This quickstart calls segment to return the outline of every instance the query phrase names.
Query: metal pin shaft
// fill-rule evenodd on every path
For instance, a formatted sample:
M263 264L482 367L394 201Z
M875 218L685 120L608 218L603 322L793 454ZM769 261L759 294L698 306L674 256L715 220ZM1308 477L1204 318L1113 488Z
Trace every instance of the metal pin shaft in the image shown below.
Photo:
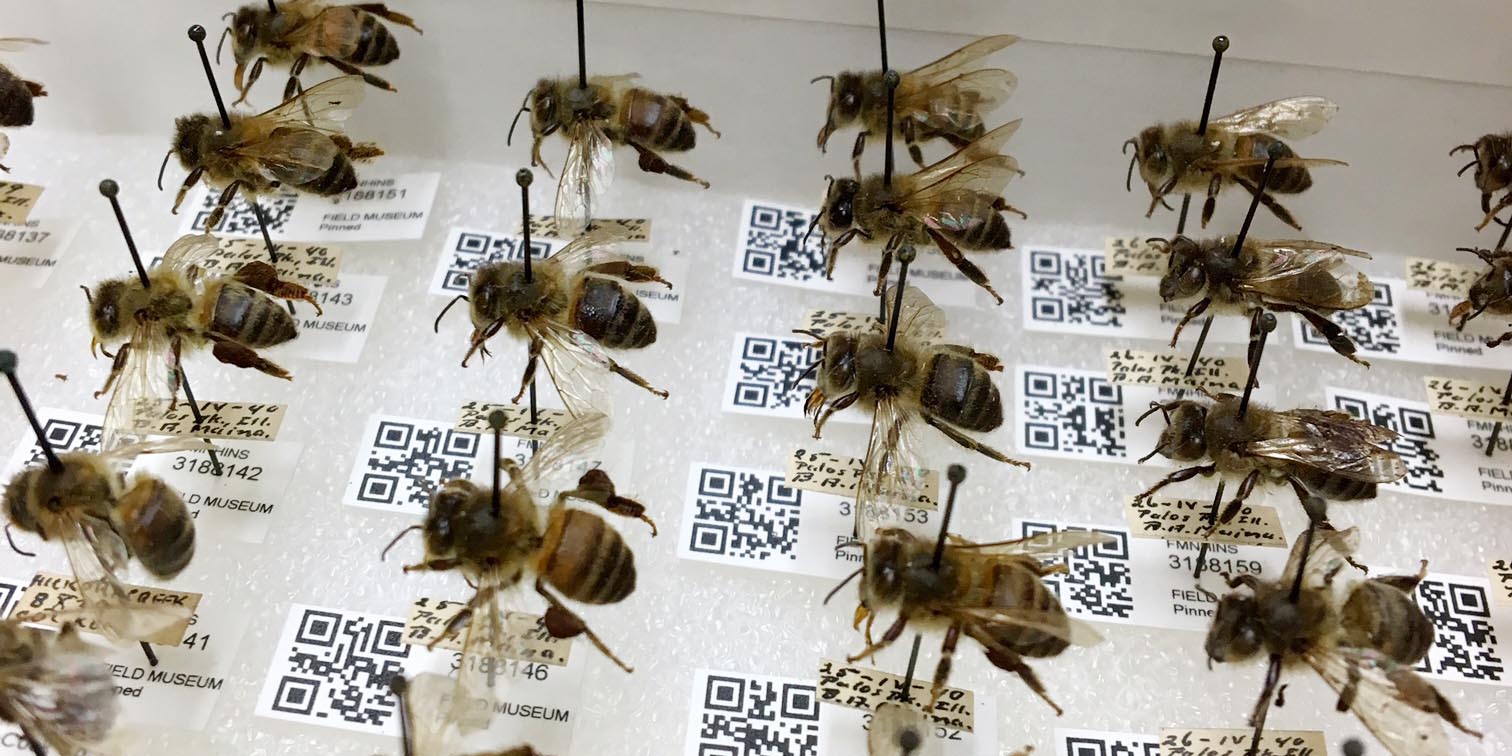
M203 26L196 24L188 28L188 36L195 44L220 117L224 128L229 129L231 125L231 120L224 104L204 42L207 34Z
M947 470L947 476L950 486L947 496L946 506L941 521L940 528L931 563L931 570L937 570L940 566L948 537L948 529L953 513L957 491L960 484L966 478L966 471L964 467L958 464L951 464Z
M38 443L46 459L49 470L54 474L62 473L63 466L49 440L19 380L17 373L18 358L15 353L9 350L2 350L0 354L0 371L4 372L23 411L36 436Z

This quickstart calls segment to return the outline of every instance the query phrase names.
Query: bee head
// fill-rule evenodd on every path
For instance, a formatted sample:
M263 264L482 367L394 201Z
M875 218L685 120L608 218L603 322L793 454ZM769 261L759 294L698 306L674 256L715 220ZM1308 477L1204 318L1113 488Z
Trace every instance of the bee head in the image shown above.
M1495 261L1488 270L1471 284L1468 293L1468 298L1471 304L1478 312L1496 304L1512 301L1512 258L1502 258Z
M910 532L901 529L889 528L877 532L871 543L867 544L861 589L863 605L875 611L878 607L896 603L902 599L905 587L905 576L909 569L910 558L919 542Z
M1157 125L1144 129L1135 140L1136 148L1134 158L1138 165L1140 174L1143 180L1152 187L1164 184L1172 170L1172 162L1170 156L1164 127Z
M234 57L238 64L244 64L251 61L258 46L260 37L264 31L268 29L271 15L265 4L253 4L241 8L233 15L229 28L232 39Z
M1252 657L1259 652L1261 644L1257 602L1254 596L1237 593L1226 594L1219 602L1204 643L1209 660L1221 663L1242 661Z
M554 124L559 123L560 109L565 104L561 102L556 84L551 79L541 79L532 90L528 98L533 132L537 135L541 135Z
M1207 285L1207 272L1205 266L1205 256L1201 247L1197 242L1183 235L1178 235L1168 245L1169 255L1168 268L1159 283L1159 294L1165 302L1197 296Z
M127 279L111 279L99 283L88 295L89 319L94 338L101 343L114 343L125 339L136 325L135 312L145 305L145 291L135 278Z
M1205 431L1208 408L1190 399L1163 405L1153 405L1150 411L1160 410L1167 424L1162 431L1157 446L1142 461L1158 454L1173 460L1190 461L1202 458L1206 453Z
M41 528L29 503L29 497L39 475L45 474L46 467L33 467L24 470L13 477L4 490L4 511L11 525L23 531L31 533L41 533Z
M1487 193L1498 191L1512 185L1512 142L1498 135L1486 135L1477 140L1473 148L1476 156L1474 179L1476 185L1482 192Z
M860 342L855 334L847 332L838 332L825 337L822 343L822 351L819 384L827 394L838 396L852 392L856 384L856 356Z
M478 507L475 503L481 490L468 480L450 480L432 496L423 526L424 539L427 555L432 558L456 554L459 550L459 540L467 534L482 532L475 520L480 517L492 517L492 512L488 506Z
M862 74L846 71L837 76L832 83L830 100L827 116L830 123L836 128L844 127L856 121L861 114L864 98Z
M176 118L172 150L186 170L193 170L203 165L203 146L205 139L219 128L219 121L213 121L208 114L192 114Z
M116 498L120 477L99 455L83 452L71 452L57 455L63 466L61 472L53 473L45 464L29 466L14 478L5 490L5 512L12 525L23 530L48 537L37 516L41 512L57 513L66 510L86 511L99 507L107 507Z
M855 218L854 203L861 184L853 178L840 178L833 181L828 190L822 214L824 224L831 233L838 233L852 227Z

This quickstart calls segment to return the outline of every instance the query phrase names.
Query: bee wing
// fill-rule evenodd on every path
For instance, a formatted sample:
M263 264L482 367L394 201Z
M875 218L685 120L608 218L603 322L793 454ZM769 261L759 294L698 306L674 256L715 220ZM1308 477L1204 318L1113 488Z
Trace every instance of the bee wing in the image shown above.
M974 129L982 125L984 115L999 107L1016 89L1018 81L1015 75L1004 69L983 69L962 74L953 78L933 84L917 83L905 90L900 84L900 94L896 99L896 108L900 114L913 118L936 130L957 133Z
M1022 174L1015 159L1005 155L996 155L970 164L943 177L929 185L918 185L906 193L900 203L903 212L917 218L930 228L958 233L965 233L989 220L986 214L982 214L978 196L999 197L1014 177Z
M435 673L421 673L407 680L408 688L405 694L405 708L408 724L408 741L404 753L416 756L432 756L456 752L450 747L451 733L448 704L456 687L456 682L447 676Z
M555 208L558 223L569 229L586 227L592 216L592 205L614 179L613 145L598 123L583 121L570 126L568 153L558 186Z
M863 542L869 542L872 535L888 521L898 519L894 514L899 508L919 500L925 492L925 472L916 449L917 441L915 431L918 418L916 411L895 397L886 397L878 400L874 413L871 433L857 486L855 514L857 537Z
M149 323L137 327L129 343L129 351L121 373L117 378L107 405L103 424L101 452L111 452L123 446L144 441L145 437L134 429L136 413L142 403L172 398L170 376L177 369L166 334L159 328Z
M165 269L175 270L187 273L201 262L210 257L217 251L219 242L215 236L209 233L184 235L175 240L164 253L159 266Z
M1428 683L1411 670L1373 652L1338 647L1331 652L1315 652L1306 655L1307 661L1329 685L1343 696L1347 689L1352 696L1349 707L1392 756L1449 756L1451 751L1439 714L1413 702L1425 693L1435 693ZM1437 703L1424 701L1425 706Z
M114 724L118 710L110 668L94 649L80 639L73 625L66 626L52 639L46 652L24 664L10 664L0 667L0 699L6 700L8 716L59 753L80 753L105 740ZM26 628L27 632L53 634L48 631Z
M614 249L615 245L626 242L628 233L620 229L597 228L575 238L547 260L547 264L559 265L568 277L589 266L628 258Z
M69 517L61 539L75 578L85 617L95 622L106 637L115 641L140 641L189 618L191 612L169 605L145 604L132 601L118 575L125 571L129 555L125 544L110 524L91 517Z
M267 111L250 118L262 122L261 127L269 132L282 125L301 127L329 134L340 134L343 130L343 125L365 96L365 84L361 75L349 75L333 78L315 85Z
M1000 154L1005 143L1018 129L1023 119L1018 119L990 131L943 159L913 174L901 179L917 187L927 187L971 164Z
M38 38L20 37L8 37L6 38L0 38L0 52L17 52L22 51L31 46L44 45L50 44L46 41Z
M949 614L955 618L984 625L1009 625L1045 633L1077 646L1089 646L1098 644L1103 640L1102 636L1089 624L1068 616L1063 612L1051 612L1025 607L1011 607L993 606L989 607L970 607L954 609Z
M899 322L898 339L922 348L942 338L947 324L947 320L942 310L936 306L924 292L916 287L910 286L904 290L902 303L898 316ZM884 295L886 301L891 304L896 294L896 288L889 283Z
M509 648L507 631L497 597L501 582L498 576L484 576L480 591L488 591L487 595L476 601L466 630L453 692L444 721L456 727L459 733L468 733L488 728L494 712L494 703L499 700L512 679L510 674L499 670L498 664L508 657Z
M573 418L550 435L539 447L526 463L522 471L522 477L527 481L539 481L554 471L586 457L595 450L607 434L610 424L609 418L603 413L587 413Z
M1338 105L1322 97L1305 96L1278 100L1238 111L1214 120L1211 125L1235 134L1265 134L1287 139L1300 139L1316 133L1338 112Z
M594 339L584 333L560 324L547 322L535 324L529 327L532 334L543 340L542 359L557 391L570 414L577 416L608 413L610 406L609 395L605 386L612 361Z
M1256 257L1256 268L1240 278L1239 288L1281 301L1304 304L1327 309L1352 309L1364 306L1372 301L1374 289L1369 278L1349 264L1347 257L1370 258L1370 254L1325 243L1301 240L1256 242L1247 246Z
M1325 470L1353 480L1380 483L1394 482L1406 476L1406 464L1397 453L1380 445L1388 444L1398 436L1395 432L1355 418L1343 412L1300 409L1275 413L1278 436L1249 443L1245 448L1246 455L1289 461Z
M960 69L982 58L1017 42L1019 38L1013 35L1004 34L985 37L974 41L938 59L911 71L904 75L903 81L915 81L926 84L934 84L951 77Z
M867 738L869 756L938 756L943 752L941 740L933 736L934 724L917 706L888 700L877 707L873 715Z
M232 151L236 156L257 162L260 174L275 181L293 185L302 185L320 178L326 174L341 153L340 149L327 133L303 126L282 126L275 129L264 138L238 145Z
M206 451L216 447L206 439L190 437L169 437L171 438L144 440L117 447L100 455L110 461L128 462L143 454L156 454L186 451Z
M1114 536L1103 532L1079 530L1061 530L1041 533L1015 540L984 543L958 541L951 544L949 549L968 551L983 555L1016 555L1031 556L1052 555L1061 552L1115 541Z
M362 17L357 9L349 5L327 6L308 0L302 0L296 3L285 2L279 6L279 13L302 18L296 23L286 23L283 28L288 31L281 36L281 43L289 47L300 48L319 57L323 55L340 58L345 58L354 54L362 38Z
M604 86L613 89L640 78L640 74L636 73L625 73L627 74L607 75L597 75L589 78L590 85Z
M1356 527L1339 530L1325 524L1315 529L1312 545L1307 561L1304 587L1323 588L1336 572L1346 564L1359 545L1359 533ZM1299 538L1293 545L1286 567L1279 581L1280 585L1291 585L1295 580L1304 550L1306 538Z
M0 133L0 159L3 159L7 155L10 144L10 140L4 133Z

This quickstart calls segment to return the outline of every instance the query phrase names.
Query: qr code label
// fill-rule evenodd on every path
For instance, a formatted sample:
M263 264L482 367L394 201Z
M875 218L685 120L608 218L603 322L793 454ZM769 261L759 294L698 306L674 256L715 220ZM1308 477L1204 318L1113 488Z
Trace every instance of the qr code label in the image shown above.
M388 687L389 679L402 671L412 647L402 641L405 623L402 618L294 604L287 619L260 696L257 712L260 716L374 734L397 734L396 699Z
M1028 537L1043 533L1067 530L1101 532L1113 537L1112 541L1065 552L1064 560L1068 570L1066 574L1041 578L1045 584L1053 589L1070 617L1118 622L1132 619L1134 611L1133 583L1129 536L1127 530L1110 528L1090 528L1039 521L1021 520L1020 537Z
M369 418L343 500L347 505L419 515L426 511L431 496L446 480L471 478L478 467L482 447L480 435L456 430L453 423L391 416L375 415Z
M701 465L694 465L689 497L691 526L685 547L693 555L724 557L739 561L795 561L799 557L796 550L800 528L800 512L806 492L788 485L780 473Z
M702 670L695 674L686 753L690 756L820 756L820 707L814 681L739 673L725 673Z
M0 618L9 617L11 611L27 586L27 582L6 578L0 578Z
M1418 666L1418 671L1449 681L1509 685L1505 647L1493 623L1494 610L1486 581L1475 578L1431 574L1417 586L1415 599L1435 627L1435 640L1426 657Z
M822 232L816 227L811 235L807 232L817 213L806 210L747 200L744 206L739 251L735 273L736 277L757 280L822 285L825 281L825 253Z
M103 416L50 408L39 408L38 418L43 427L43 433L57 453L77 451L99 452L102 436ZM22 442L13 453L5 467L5 478L8 479L25 467L40 464L46 459L29 427Z
M1160 756L1160 741L1158 737L1136 733L1131 733L1062 729L1057 728L1055 734L1056 756Z
M451 231L441 251L430 289L431 294L451 296L467 292L472 273L485 264L510 261L518 262L523 260L523 237L465 228L458 228ZM565 243L532 237L530 246L533 260L544 259L559 250Z
M1376 281L1372 301L1363 308L1342 311L1332 314L1331 318L1354 343L1359 353L1367 358L1373 355L1387 357L1400 354L1403 349L1402 311L1398 298L1401 288L1400 284L1395 285L1391 282ZM1302 317L1294 317L1298 346L1318 351L1333 351L1326 339Z
M219 234L246 236L260 235L262 231L255 211L244 195L239 193L226 209L220 225L214 229L207 229L208 219L219 201L220 192L205 192L194 210L191 231L197 233L212 231ZM262 196L257 199L270 235L281 235L294 212L299 196L296 192L287 191Z
M724 412L802 419L804 403L816 384L813 372L804 375L821 358L821 350L810 346L811 340L801 337L744 333L736 333L722 403ZM831 420L841 422L862 422L868 420L864 412L855 409L832 416Z
M1122 333L1128 311L1121 285L1122 277L1107 274L1105 253L1092 251L1031 248L1022 256L1023 276L1026 294L1023 298L1025 327L1030 329L1097 334Z
M1094 458L1112 461L1126 461L1127 455L1125 388L1111 382L1103 372L1022 366L1016 372L1019 391L1017 431L1019 450L1027 454L1076 459Z
M1398 436L1389 446L1406 461L1407 476L1399 482L1387 485L1392 488L1417 493L1444 493L1446 472L1441 464L1441 454L1434 448L1435 430L1435 419L1426 405L1412 406L1375 397L1337 393L1330 397L1334 408L1348 413L1354 417L1397 432Z

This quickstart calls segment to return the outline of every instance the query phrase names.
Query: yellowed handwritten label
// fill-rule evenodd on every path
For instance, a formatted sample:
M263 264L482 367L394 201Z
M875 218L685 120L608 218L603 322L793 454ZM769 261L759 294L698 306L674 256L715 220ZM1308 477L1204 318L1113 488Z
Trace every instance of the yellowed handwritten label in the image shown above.
M512 404L497 404L475 401L470 401L463 404L460 410L456 429L461 431L492 434L493 430L488 421L489 416L496 410L504 412L505 420L501 433L507 436L539 440L544 440L564 425L572 418L566 410L538 408L537 421L532 424L528 408Z
M1169 257L1163 245L1155 243L1144 237L1106 237L1104 246L1106 267L1106 272L1111 275L1152 276L1163 276L1168 266Z
M1466 295L1472 282L1480 276L1477 269L1437 259L1414 257L1408 257L1406 263L1407 287L1450 296L1461 297Z
M1163 728L1161 732L1161 756L1245 756L1253 737L1252 729L1197 729ZM1327 756L1324 734L1320 731L1290 731L1269 729L1262 732L1257 755L1262 756Z
M1498 601L1512 606L1512 559L1496 559L1489 564L1489 579L1493 594Z
M206 401L199 404L202 415L198 422L190 405L182 400L170 409L170 401L147 399L138 404L132 417L132 430L151 435L187 436L233 440L272 441L276 439L286 412L285 405Z
M1247 366L1242 359L1222 357L1199 357L1189 377L1186 373L1190 357L1173 353L1126 349L1114 349L1107 354L1107 366L1110 382L1120 385L1202 388L1215 392L1242 392L1248 376Z
M337 284L342 252L339 248L318 244L280 243L275 244L277 261L273 264L281 279L298 282L310 286L332 286ZM269 262L269 255L264 242L258 239L236 238L222 238L217 240L217 249L215 253L196 263L201 269L209 273L229 275L251 262Z
M845 496L855 496L861 476L863 460L846 456L798 448L789 456L785 480L790 487ZM933 470L922 469L917 471L920 491L918 498L912 501L895 503L922 509L936 509L939 487L939 473Z
M105 635L98 622L84 605L75 578L58 574L38 572L11 610L10 618L24 622L55 627L67 622L74 622L84 631ZM125 585L126 600L129 604L141 606L143 611L161 613L160 629L136 640L143 640L152 644L171 647L180 645L203 594L175 591L161 588ZM101 584L90 593L112 590Z
M44 189L40 186L0 181L0 223L18 225L26 223L37 201Z
M505 635L503 645L505 657L517 661L565 666L569 660L572 643L571 638L554 638L546 631L542 617L522 612L504 612ZM403 641L409 645L431 646L457 651L461 651L470 618L460 622L455 632L447 635L446 630L468 604L463 602L434 599L422 596L414 600L405 626Z
M587 230L591 231L606 230L628 242L648 242L651 237L651 220L646 218L593 218ZM557 239L571 239L578 235L575 231L566 230L576 228L581 222L573 221L563 224L554 216L531 215L531 232L533 236ZM523 233L522 225L517 224L515 234Z
M1276 509L1269 506L1245 504L1237 515L1227 523L1220 524L1212 536L1208 537L1209 526L1207 518L1212 509L1212 502L1186 499L1136 501L1131 497L1125 501L1124 514L1134 537L1165 539L1179 541L1207 541L1218 543L1284 548L1288 546Z
M1471 380L1430 376L1423 378L1432 412L1482 420L1503 421L1512 420L1512 405L1503 401L1505 387Z
M881 704L889 701L903 702L905 677L831 660L820 660L817 690L820 702L873 712ZM933 710L925 712L935 723L948 728L971 732L974 726L974 694L970 691L947 686ZM911 703L923 709L930 699L930 682L916 677L912 680L910 689Z
M811 310L806 313L801 330L811 331L823 336L846 332L883 332L884 324L874 315L845 311L827 310Z

